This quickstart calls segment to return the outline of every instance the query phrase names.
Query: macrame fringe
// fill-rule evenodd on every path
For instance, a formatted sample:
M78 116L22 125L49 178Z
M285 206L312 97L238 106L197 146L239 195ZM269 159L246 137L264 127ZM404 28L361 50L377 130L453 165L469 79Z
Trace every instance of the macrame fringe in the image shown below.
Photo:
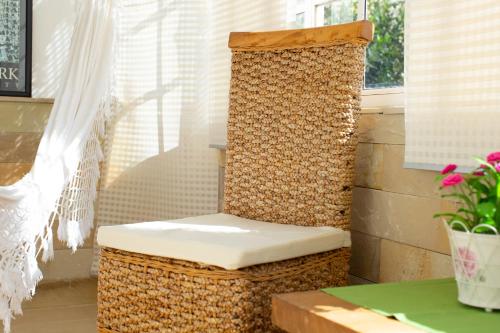
M94 203L97 193L97 186L100 175L100 163L104 158L101 146L101 141L104 136L106 124L112 115L110 102L107 101L101 105L101 112L98 113L93 125L92 129L84 149L83 156L79 165L78 170L64 190L58 205L56 214L59 221L57 233L60 240L66 242L67 246L76 251L77 247L83 245L84 240L88 237L93 226L94 216Z
M0 300L0 318L3 322L5 333L10 332L11 320L13 316L22 314L21 305L23 301L31 299L37 284L42 278L42 274L38 266L37 257L41 253L41 259L45 262L52 259L54 255L52 225L58 220L58 238L63 241L74 251L81 246L93 227L94 211L93 207L97 192L97 185L100 173L99 168L100 162L103 158L101 143L105 132L105 128L113 113L114 108L109 95L101 104L86 142L78 168L71 180L66 186L53 212L34 212L38 192L33 188L29 195L20 200L22 205L31 209L19 209L18 202L13 202L12 207L0 207L0 225L9 225L6 235L0 234ZM35 186L28 176L19 181L25 186ZM45 224L39 233L37 226L41 217L44 218ZM12 239L12 234L18 236L14 245ZM18 215L21 210L30 216Z

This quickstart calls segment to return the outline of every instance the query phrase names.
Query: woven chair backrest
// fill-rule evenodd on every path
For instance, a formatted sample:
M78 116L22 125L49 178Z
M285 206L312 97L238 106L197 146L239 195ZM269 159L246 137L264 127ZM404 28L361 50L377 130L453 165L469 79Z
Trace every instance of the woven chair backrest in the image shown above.
M357 144L357 121L360 109L360 95L363 81L365 48L372 35L372 25L365 20L350 24L320 28L257 33L232 33L228 44L232 49L232 58L226 170L224 201L224 212L247 218L270 222L309 226L333 226L343 229L349 229L353 186L355 153Z

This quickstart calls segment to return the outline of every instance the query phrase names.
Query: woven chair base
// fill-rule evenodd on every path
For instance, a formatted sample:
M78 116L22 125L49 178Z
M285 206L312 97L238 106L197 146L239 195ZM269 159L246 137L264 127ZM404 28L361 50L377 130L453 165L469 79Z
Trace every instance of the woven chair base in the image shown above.
M185 261L133 253L104 247L101 253L98 288L98 331L102 333L200 332L207 333L232 332L236 333L281 332L271 324L271 295L278 293L312 290L324 287L345 285L347 281L348 262L351 248L343 248L332 251L271 263L256 265L237 270L226 270L222 268Z

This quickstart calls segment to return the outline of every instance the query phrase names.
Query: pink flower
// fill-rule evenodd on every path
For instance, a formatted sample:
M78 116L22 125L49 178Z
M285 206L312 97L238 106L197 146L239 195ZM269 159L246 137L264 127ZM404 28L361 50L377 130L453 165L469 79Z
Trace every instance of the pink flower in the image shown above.
M500 161L500 152L494 152L487 155L487 162L491 164L495 163Z
M441 172L442 176L443 175L447 174L456 170L457 166L456 164L448 164Z
M485 175L484 171L477 170L479 171L475 171L474 170L473 175L478 176L483 176Z
M457 267L459 272L469 278L471 278L475 275L477 270L476 263L476 257L474 253L468 249L464 247L459 247L457 253L457 257L455 260L456 267Z
M500 164L498 164L495 166L495 170L500 173Z
M447 176L442 180L442 186L445 187L454 186L459 184L463 182L464 180L463 176L459 174L451 174Z

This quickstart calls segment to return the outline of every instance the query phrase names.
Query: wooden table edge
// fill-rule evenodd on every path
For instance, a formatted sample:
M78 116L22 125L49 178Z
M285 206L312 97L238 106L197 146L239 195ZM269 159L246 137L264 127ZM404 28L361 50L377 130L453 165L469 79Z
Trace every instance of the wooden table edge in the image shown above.
M423 331L416 328L376 313L370 310L351 303L321 291L317 290L315 291L290 293L286 294L277 294L272 297L272 321L278 327L290 333L422 333Z

